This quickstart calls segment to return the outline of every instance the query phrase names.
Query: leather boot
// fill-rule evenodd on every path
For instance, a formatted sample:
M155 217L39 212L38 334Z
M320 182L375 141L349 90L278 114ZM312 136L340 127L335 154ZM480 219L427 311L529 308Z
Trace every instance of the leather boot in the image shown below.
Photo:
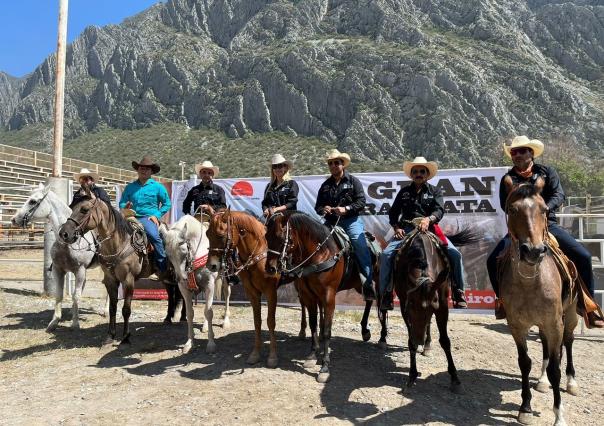
M376 300L376 297L372 282L371 282L364 284L362 290L365 302L366 301L372 301Z
M591 312L587 314L588 322L588 328L604 328L604 321L595 313L597 312Z
M393 292L391 291L386 291L381 297L379 309L382 311L389 311L393 310Z
M496 299L495 302L495 318L498 319L505 319L506 317L506 313L504 308L503 301L500 299Z
M467 309L467 302L465 298L465 292L462 290L458 289L454 289L453 292L453 308L458 309Z

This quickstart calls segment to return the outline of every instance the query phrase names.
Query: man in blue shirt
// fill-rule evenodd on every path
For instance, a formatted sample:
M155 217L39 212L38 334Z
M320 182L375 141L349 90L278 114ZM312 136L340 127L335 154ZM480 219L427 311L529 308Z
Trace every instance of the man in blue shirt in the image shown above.
M157 174L160 170L160 166L153 161L150 156L145 155L140 163L133 161L132 165L138 174L138 179L128 184L125 188L119 203L120 208L130 208L134 210L136 217L143 226L148 237L155 250L155 260L158 267L161 272L165 272L167 264L165 252L162 239L159 234L159 219L171 209L171 203L167 191L164 186L151 178L151 174Z

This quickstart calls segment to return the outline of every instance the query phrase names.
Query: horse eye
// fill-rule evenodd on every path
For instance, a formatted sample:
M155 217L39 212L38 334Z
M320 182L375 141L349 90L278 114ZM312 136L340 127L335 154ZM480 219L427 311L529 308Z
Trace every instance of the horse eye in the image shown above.
M515 207L510 207L508 210L508 214L516 214L518 211L519 210Z
M35 204L35 201L33 200L29 200L28 204Z
M85 214L88 213L89 209L87 208L81 208L81 212Z

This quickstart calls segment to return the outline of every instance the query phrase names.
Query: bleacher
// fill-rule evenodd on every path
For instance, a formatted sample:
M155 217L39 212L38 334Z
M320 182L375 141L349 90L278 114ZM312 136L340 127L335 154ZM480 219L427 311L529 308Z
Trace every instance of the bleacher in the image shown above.
M0 144L0 248L41 246L43 239L43 224L32 224L27 230L11 228L11 218L27 199L33 188L47 181L48 177L52 175L53 156L49 154ZM99 173L99 180L97 184L105 189L114 202L116 195L115 186L133 181L138 176L134 171L63 157L62 177L71 178L83 168ZM172 179L159 177L153 177L162 182L168 182Z

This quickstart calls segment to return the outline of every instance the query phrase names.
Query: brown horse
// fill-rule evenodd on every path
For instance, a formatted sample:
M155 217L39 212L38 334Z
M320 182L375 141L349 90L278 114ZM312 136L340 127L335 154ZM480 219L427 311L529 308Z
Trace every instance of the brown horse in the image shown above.
M216 272L221 269L228 270L235 248L242 263L234 272L241 278L246 295L250 301L253 309L255 332L255 342L254 347L247 360L247 364L256 364L260 359L260 353L262 344L261 333L261 295L265 295L268 307L268 314L267 321L270 337L270 351L267 363L268 367L273 368L277 366L278 360L276 348L275 325L275 316L277 300L277 287L278 277L270 276L265 273L265 266L267 250L264 225L254 217L247 213L228 210L212 215L207 233L210 245L207 266L211 272Z
M81 234L96 228L99 237L98 246L99 259L104 275L103 281L105 285L110 299L109 312L110 316L108 334L104 344L112 343L116 335L116 317L119 282L123 283L124 299L122 313L124 320L123 337L120 343L130 343L129 319L131 312L131 304L135 279L147 277L154 271L144 255L137 252L131 243L133 229L130 223L108 203L95 197L93 193L87 192L89 198L82 201L74 207L71 216L59 231L59 235L66 243L72 243L78 239Z
M423 345L423 354L427 355L431 347L431 339L430 326L432 316L435 316L440 337L439 342L446 355L448 366L448 371L451 377L451 390L455 392L461 392L461 385L451 353L451 346L447 330L447 325L449 312L448 303L450 280L450 265L447 255L433 234L413 230L408 235L408 240L403 243L394 266L393 276L394 288L399 299L401 312L408 331L408 342L411 364L407 383L407 387L413 386L420 375L417 369L416 357L419 347ZM382 323L382 336L380 342L385 343L386 333L387 311L382 311L379 316ZM457 246L463 245L465 241L461 237L451 236L448 238Z
M319 346L317 330L317 308L320 307L324 314L321 329L324 347L323 364L317 379L321 384L329 380L330 350L331 331L335 307L336 291L353 289L362 294L362 284L354 261L351 273L343 283L345 276L345 257L336 244L330 229L305 213L290 211L275 215L268 221L266 238L269 246L267 272L278 278L280 273L288 271L297 277L296 284L302 305L308 309L311 332L311 352L307 359L307 365L316 363ZM372 302L367 300L361 324L363 341L369 340L370 334L367 323ZM377 262L374 262L374 277L378 275Z
M508 187L508 199L506 204L508 215L508 227L511 244L500 265L500 295L505 305L508 324L516 344L518 355L518 361L522 374L522 401L518 417L519 422L528 423L532 420L531 397L529 382L531 360L528 354L526 337L530 327L534 325L538 325L543 347L542 376L536 389L545 392L548 388L545 372L553 389L556 426L565 424L560 392L560 370L561 344L565 345L567 356L567 391L571 394L577 393L572 356L573 332L577 324L577 301L572 292L564 289L561 275L548 247L547 228L547 206L539 194L544 182L539 178L536 185L522 185L514 189L510 180L504 182Z

